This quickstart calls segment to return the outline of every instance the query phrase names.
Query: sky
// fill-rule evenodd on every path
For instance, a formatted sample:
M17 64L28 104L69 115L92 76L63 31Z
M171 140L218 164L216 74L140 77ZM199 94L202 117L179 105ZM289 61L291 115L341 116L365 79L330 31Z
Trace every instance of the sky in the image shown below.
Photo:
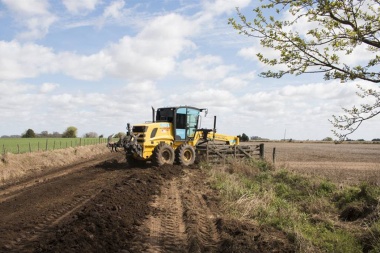
M202 118L202 128L213 128L213 115L217 116L217 132L232 135L246 134L270 139L321 140L326 137L334 137L329 119L334 115L342 114L342 107L350 108L363 102L356 94L358 85L379 90L379 86L361 81L342 83L336 80L326 81L319 75L288 76L281 79L260 78L257 74L269 68L257 61L256 52L272 52L260 47L259 41L239 34L228 23L228 18L236 17L235 7L248 14L260 2L252 0L152 0L148 1L126 0L0 0L0 135L20 135L30 128L37 132L63 132L69 125L78 128L78 137L92 131L104 136L126 131L127 123L136 124L151 121L151 108L185 105L208 109L208 115ZM350 138L371 140L380 137L380 116L364 123ZM360 51L345 60L352 62L360 61L366 53Z

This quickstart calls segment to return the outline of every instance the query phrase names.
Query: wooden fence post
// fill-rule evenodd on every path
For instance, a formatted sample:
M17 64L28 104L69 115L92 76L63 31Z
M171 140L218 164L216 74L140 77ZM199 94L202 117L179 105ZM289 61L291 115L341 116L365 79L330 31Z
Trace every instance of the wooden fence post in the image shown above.
M31 154L31 145L29 141L29 151Z
M5 156L5 144L3 144L3 153Z
M262 143L258 146L260 147L259 151L260 149L260 159L265 159L264 146L264 144Z
M55 141L54 139L53 146L53 150L55 150Z
M17 144L18 152L19 155L20 153L20 151L19 144Z
M206 161L209 162L209 147L207 142L206 147Z
M276 162L276 149L274 146L273 151L273 164L277 163Z
M46 147L45 151L49 150L48 149L48 139L46 139Z

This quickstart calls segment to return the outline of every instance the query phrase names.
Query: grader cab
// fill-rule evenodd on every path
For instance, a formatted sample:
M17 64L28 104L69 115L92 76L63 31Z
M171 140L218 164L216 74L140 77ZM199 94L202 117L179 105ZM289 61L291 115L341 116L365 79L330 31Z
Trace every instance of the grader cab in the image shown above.
M127 132L127 141L123 142L127 161L131 166L149 161L158 166L176 163L186 166L193 164L197 156L202 155L205 149L204 145L211 141L229 147L235 147L239 145L239 138L236 136L232 136L216 133L216 117L214 117L214 129L206 129L200 128L201 111L207 113L207 110L188 106L180 106L178 107L170 107L160 108L156 110L152 109L152 122L140 124L137 124L132 127L128 123Z

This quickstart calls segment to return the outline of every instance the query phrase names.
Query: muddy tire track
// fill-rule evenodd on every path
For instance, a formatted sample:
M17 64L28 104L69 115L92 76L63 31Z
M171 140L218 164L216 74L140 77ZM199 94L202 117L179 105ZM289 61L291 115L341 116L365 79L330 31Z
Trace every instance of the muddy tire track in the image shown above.
M218 247L219 239L219 235L216 226L216 220L218 216L217 206L210 204L208 196L214 196L216 193L211 193L211 189L206 186L204 181L200 180L195 180L195 178L204 178L198 171L188 171L187 175L182 180L182 199L184 210L184 218L186 225L186 231L188 236L189 252L216 252ZM207 193L208 190L210 194Z
M187 242L185 225L182 218L183 210L180 192L178 189L178 179L174 179L168 182L165 182L161 189L160 195L155 197L154 202L150 205L153 207L154 213L148 217L143 227L148 234L147 235L148 240L146 247L146 252L182 252L181 249L186 249Z
M116 179L122 175L126 164L119 161L123 158L112 155L107 157L109 161L102 165L99 160L104 162L104 157L89 161L83 162L79 165L68 166L59 171L46 175L39 179L35 184L31 184L34 180L15 185L8 189L3 190L2 199L0 203L0 252L33 252L40 239L55 230L58 225L68 219L81 209L89 202L93 200L103 189L114 185ZM112 168L112 164L118 164L118 169Z
M45 216L45 219L36 224L32 230L24 230L19 232L17 238L11 241L2 247L8 250L8 252L21 252L28 251L28 248L33 247L33 244L37 243L39 238L53 229L57 225L65 219L69 218L73 213L77 211L96 196L101 191L99 191L90 196L88 195L79 196L70 203L66 204L60 209L55 211L49 215Z
M24 191L28 190L31 187L35 186L39 184L44 183L69 174L83 170L87 168L92 167L99 163L109 159L120 159L120 154L114 153L109 153L99 157L93 158L89 160L82 161L77 163L59 168L54 170L54 169L45 173L28 179L24 179L24 180L15 184L10 185L6 186L2 186L0 189L0 203L16 197Z
M215 223L215 212L210 210L210 208L206 202L207 197L205 197L204 187L197 189L202 183L202 177L199 170L194 170L184 169L184 174L169 181L165 181L161 187L159 195L155 197L154 201L151 205L152 211L144 223L139 229L139 238L147 238L143 243L143 249L132 248L134 253L141 249L145 252L216 252L219 238Z

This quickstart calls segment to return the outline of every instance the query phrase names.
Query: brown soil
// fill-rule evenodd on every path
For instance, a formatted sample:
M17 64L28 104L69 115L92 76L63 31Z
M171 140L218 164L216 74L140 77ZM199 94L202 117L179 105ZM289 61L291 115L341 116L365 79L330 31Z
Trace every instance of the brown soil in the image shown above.
M84 163L65 169L67 173L43 179L33 179L38 183L25 185L14 190L4 189L0 190L0 252L208 252L294 252L294 247L284 234L277 230L261 227L250 223L224 218L219 211L218 193L210 188L205 175L197 168L186 168L179 166L132 168L127 167L122 153L111 153L96 165L92 163Z
M268 161L273 162L273 149L276 148L276 166L280 168L285 168L315 177L326 177L334 182L346 184L357 184L363 181L378 185L380 185L380 144L348 143L336 144L332 143L304 142L265 142L265 156Z

